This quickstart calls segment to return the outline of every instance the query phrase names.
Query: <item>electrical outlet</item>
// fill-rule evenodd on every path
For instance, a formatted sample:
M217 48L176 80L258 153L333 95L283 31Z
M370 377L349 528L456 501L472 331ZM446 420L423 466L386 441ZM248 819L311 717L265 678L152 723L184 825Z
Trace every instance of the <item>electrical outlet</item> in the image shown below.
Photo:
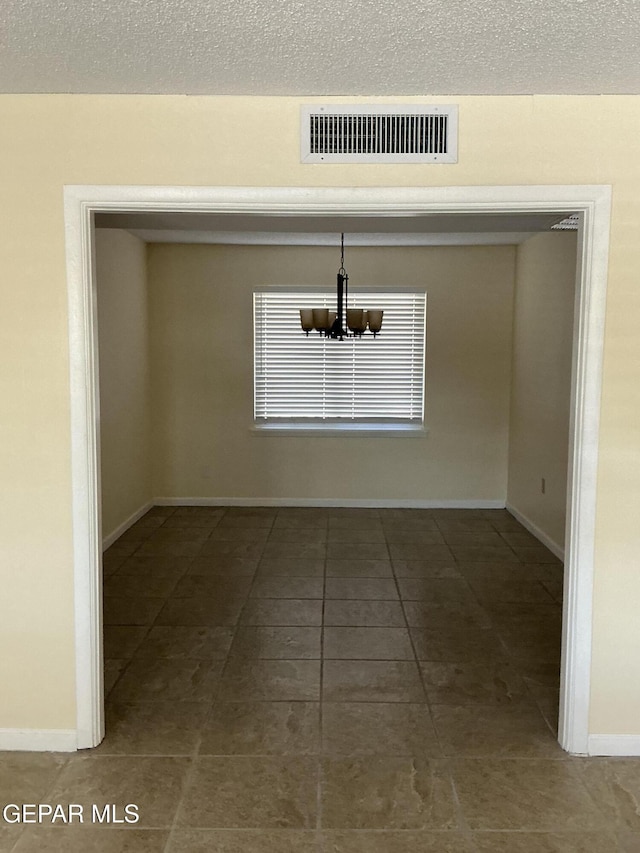
M542 478L541 481L541 493L544 494L545 494L546 490L546 482L545 478Z

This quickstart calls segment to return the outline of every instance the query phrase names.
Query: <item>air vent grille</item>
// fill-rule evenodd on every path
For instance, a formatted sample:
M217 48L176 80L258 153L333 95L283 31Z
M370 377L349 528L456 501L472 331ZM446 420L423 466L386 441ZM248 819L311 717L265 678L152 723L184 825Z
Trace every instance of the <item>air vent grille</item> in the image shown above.
M351 162L374 163L457 163L457 108L453 106L421 106L391 105L372 108L352 105L302 107L302 162L311 163Z
M570 216L551 226L551 230L578 230L579 226L579 214L571 214Z

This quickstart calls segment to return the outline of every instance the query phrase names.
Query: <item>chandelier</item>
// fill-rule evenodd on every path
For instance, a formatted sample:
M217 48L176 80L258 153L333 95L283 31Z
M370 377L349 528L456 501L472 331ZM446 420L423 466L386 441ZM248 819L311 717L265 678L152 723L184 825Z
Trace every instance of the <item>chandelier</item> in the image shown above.
M380 331L383 317L383 311L379 309L348 308L348 275L344 267L344 233L341 233L341 264L337 274L337 300L336 311L332 311L326 308L314 308L300 309L301 326L307 337L314 328L322 336L332 339L341 340L352 337L360 338L369 330L375 338ZM345 319L348 330L345 330Z

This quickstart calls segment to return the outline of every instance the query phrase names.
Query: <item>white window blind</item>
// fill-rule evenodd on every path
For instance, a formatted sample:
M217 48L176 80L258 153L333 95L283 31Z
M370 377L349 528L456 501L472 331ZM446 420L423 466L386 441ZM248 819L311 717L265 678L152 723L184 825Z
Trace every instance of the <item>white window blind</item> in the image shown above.
M349 292L349 307L384 309L382 332L374 339L370 333L359 339L333 340L322 337L314 330L307 338L300 327L299 308L328 307L335 310L336 292L257 291L254 295L254 412L256 421L282 420L422 423L424 408L424 367L426 294L422 292Z

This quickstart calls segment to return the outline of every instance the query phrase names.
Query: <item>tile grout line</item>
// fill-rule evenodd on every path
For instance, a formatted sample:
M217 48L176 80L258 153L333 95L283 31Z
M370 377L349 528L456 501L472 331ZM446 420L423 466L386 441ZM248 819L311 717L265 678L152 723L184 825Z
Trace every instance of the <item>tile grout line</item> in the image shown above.
M109 691L104 694L105 716L106 721L106 715L108 698L115 689L129 668L135 657L135 654L150 634L156 623L164 606L171 597L178 584L187 575L191 563L195 560L195 556L185 558L186 568L176 580L174 585L169 593L163 597L163 603L150 623L140 626L145 628L145 633L138 644L133 654L129 657ZM144 543L150 539L154 533L162 529L172 529L164 527L165 522L176 514L176 510L172 509L170 513L163 517L163 521L155 527L151 526L149 535L140 541L134 550L125 560L123 564L135 556L142 557L137 553ZM103 591L103 599L105 598L104 591L105 580L118 577L122 565L108 578L102 577ZM120 626L116 625L106 626L103 618L102 632L104 644L104 637L105 629L109 627L138 627L125 625ZM103 666L106 659L103 654ZM132 577L139 577L135 573ZM152 560L154 555L149 555ZM107 733L105 727L105 739Z
M320 667L318 732L319 748L317 759L317 770L316 831L315 845L318 853L322 853L323 845L322 838L324 763L324 733L323 728L324 696L324 659L325 615L327 576L328 545L329 535L329 519L327 515L326 524L327 536L325 542L325 553L323 565L323 589L321 613L320 644Z
M456 829L475 847L469 828L464 817L455 786L449 758L445 755L440 736L434 720L431 705L417 651L408 621L394 564L389 549L389 554L394 578L407 632L413 653L415 663L425 699L424 704L426 708L440 753L438 761L442 761L443 765L447 767L449 787L455 807L456 823Z
M191 766L185 775L172 823L163 853L170 853L173 841L179 828L178 820L186 796L191 787L194 778L196 774L204 730L214 714L222 684L223 676L231 656L231 651L236 635L242 613L249 599L249 594L255 582L257 572L258 558L252 578L252 582L243 605L238 614L232 633L231 639L218 677L218 681L211 700L209 713L205 716L195 741L191 756ZM227 507L212 530L219 526L221 520L226 516L228 508Z
M180 814L186 795L190 788L193 778L195 777L200 748L202 741L202 733L213 712L222 676L229 654L232 642L235 635L235 630L225 657L223 665L221 669L217 688L211 701L211 706L208 714L206 714L194 743L190 758L191 764L182 781L181 791L178 800L172 822L168 833L167 840L163 849L163 853L169 853L173 846L173 842L179 829L178 821ZM213 529L218 526L222 517L227 513L226 512L221 515ZM191 562L195 561L196 557L195 555ZM184 577L188 574L185 572Z
M256 560L256 564L248 590L247 589L245 600L237 615L235 623L232 627L232 635L230 644L224 659L224 663L221 669L219 676L218 684L212 704L211 711L207 718L204 725L206 725L212 717L215 705L220 702L220 693L222 686L225 672L230 664L232 656L231 653L239 630L242 626L242 617L251 599L251 593L256 583L260 561L273 526L273 521L269 533L263 543L260 555Z
M105 740L107 735L106 728L107 705L108 699L129 668L135 655L135 651L126 662L115 681L111 686L108 692L105 689L103 698L104 706L105 732ZM107 659L104 654L104 636L106 627L120 627L118 626L107 626L104 622L104 599L106 598L104 590L105 582L109 579L104 577L104 572L102 572L103 623L102 627L103 657L103 671ZM144 635L137 648L142 644L149 634L164 604L164 601L151 623L144 626L146 630ZM126 558L124 562L135 556L136 553L146 540L141 540L132 553ZM151 528L151 532L147 538L150 538L155 529L159 529L164 525L164 521L156 528ZM121 567L109 577L115 577ZM166 603L167 597L164 600Z
M442 752L443 759L446 764L449 776L449 783L452 796L455 806L457 829L469 844L471 849L477 850L477 846L473 838L472 830L468 822L460 799L455 780L453 765L455 756L450 756L445 754L439 732L433 716L432 704L424 683L424 678L422 669L418 662L418 666L423 683L423 688L427 697L427 704L436 736ZM451 552L453 561L458 572L458 561L452 550ZM436 519L434 519L437 527L442 533Z
M538 700L523 675L517 657L513 655L508 646L504 640L498 624L496 624L495 617L489 612L491 624L506 654L506 660L516 673L524 685L527 693L530 697L533 704L540 714L544 723L547 727L556 741L558 737L558 733L550 723L542 709ZM524 566L524 562L504 537L500 528L490 521L492 527L505 542L513 552L515 556L514 561ZM473 594L481 607L483 606L473 587L469 584Z

